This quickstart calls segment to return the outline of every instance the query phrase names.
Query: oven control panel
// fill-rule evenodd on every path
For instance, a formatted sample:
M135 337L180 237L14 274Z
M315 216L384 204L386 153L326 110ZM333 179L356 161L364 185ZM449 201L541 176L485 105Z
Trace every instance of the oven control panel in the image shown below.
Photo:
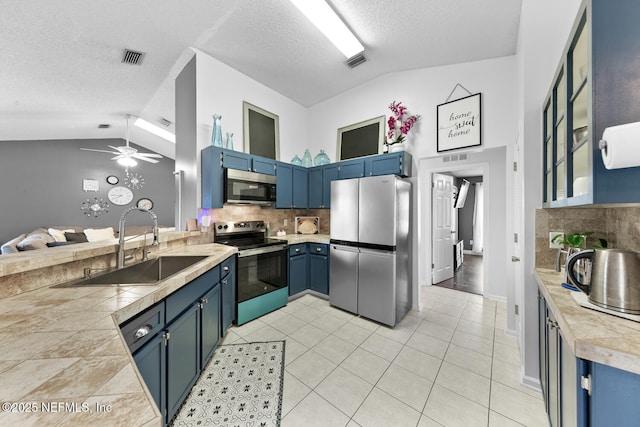
M216 235L223 235L236 233L259 232L265 232L265 221L241 221L237 222L231 221L229 222L214 222L214 231Z

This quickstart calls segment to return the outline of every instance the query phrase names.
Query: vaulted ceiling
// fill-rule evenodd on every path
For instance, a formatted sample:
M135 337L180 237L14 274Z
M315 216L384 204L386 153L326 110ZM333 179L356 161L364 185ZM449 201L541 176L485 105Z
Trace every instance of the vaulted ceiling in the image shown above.
M192 54L190 48L197 48L304 106L311 106L386 73L515 55L520 17L521 0L327 0L365 46L366 62L352 69L346 66L344 57L288 0L113 0L107 1L85 0L3 0L0 22L0 141L125 137L125 114L137 115L157 124L160 117L174 122L174 79ZM173 152L159 138L132 127L131 138L137 143L173 158ZM121 62L124 48L146 53L140 66ZM112 124L110 129L98 129L98 124Z

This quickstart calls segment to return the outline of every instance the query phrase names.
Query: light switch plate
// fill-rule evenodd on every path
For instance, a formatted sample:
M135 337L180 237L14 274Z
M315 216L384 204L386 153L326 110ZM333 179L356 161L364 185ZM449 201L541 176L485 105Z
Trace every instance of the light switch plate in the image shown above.
M564 238L564 233L562 232L549 232L549 248L554 249L559 249L563 246L557 243L553 243L552 241L555 236L559 234L563 237L560 238L560 240L563 240Z

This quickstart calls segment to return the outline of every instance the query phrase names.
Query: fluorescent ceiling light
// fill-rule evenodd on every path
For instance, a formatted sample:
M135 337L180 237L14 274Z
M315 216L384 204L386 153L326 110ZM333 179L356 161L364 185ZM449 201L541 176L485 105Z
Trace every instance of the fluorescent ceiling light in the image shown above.
M147 131L165 139L175 144L175 135L170 132L155 125L141 118L137 118L137 119L134 123L134 125L139 127Z
M348 59L365 50L363 46L354 35L326 2L325 0L290 0L347 58Z

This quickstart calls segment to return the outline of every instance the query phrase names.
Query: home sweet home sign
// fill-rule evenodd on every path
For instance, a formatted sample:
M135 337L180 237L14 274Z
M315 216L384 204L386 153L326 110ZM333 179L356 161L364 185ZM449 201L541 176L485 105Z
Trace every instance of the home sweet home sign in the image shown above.
M477 93L457 100L444 103L437 106L437 151L441 152L481 145L481 93Z

